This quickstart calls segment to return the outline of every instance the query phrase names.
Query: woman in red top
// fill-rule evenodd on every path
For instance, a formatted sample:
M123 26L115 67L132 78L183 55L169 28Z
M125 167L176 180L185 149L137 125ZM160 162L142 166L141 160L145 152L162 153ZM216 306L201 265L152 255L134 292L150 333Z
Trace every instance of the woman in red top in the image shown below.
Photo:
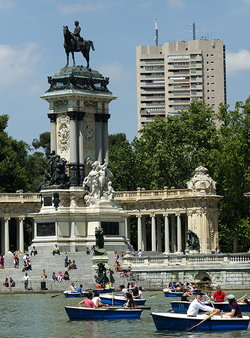
M214 294L213 296L213 300L215 300L217 302L224 302L224 298L228 299L227 298L227 295L221 290L220 286L217 286L217 290Z

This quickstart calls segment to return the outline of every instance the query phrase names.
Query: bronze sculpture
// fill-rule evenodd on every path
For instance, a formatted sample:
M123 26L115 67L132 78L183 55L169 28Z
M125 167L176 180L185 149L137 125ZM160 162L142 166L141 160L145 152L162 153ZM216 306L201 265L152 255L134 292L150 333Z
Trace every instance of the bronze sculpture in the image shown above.
M68 26L63 26L64 44L65 51L67 56L67 62L66 67L68 67L69 61L69 54L71 53L73 61L73 65L75 66L74 52L81 52L84 58L86 59L87 63L87 68L89 68L89 58L90 46L94 52L94 50L95 50L93 42L89 40L84 40L80 35L81 28L79 26L79 22L75 20L75 27L73 35L70 31L69 32Z

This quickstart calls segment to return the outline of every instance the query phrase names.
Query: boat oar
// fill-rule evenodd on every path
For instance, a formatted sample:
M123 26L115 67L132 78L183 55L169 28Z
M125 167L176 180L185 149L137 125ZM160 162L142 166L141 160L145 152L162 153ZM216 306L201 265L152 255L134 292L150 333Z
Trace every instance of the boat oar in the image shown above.
M200 325L212 317L212 316L216 314L216 312L212 312L212 313L199 323L187 330L187 332L191 332L192 331Z
M237 302L246 297L248 295L246 294L240 298L235 302Z
M150 295L150 297L151 297L164 293L163 290L162 292Z
M64 294L63 293L59 293L61 294L57 294L50 297L52 298L59 296Z

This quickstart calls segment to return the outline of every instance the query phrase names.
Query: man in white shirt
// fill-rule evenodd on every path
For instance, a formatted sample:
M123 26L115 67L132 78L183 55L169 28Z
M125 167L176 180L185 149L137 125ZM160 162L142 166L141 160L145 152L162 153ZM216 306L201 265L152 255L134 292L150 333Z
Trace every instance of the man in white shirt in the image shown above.
M76 288L73 282L70 287L70 291L72 292L76 292Z
M138 256L141 257L142 257L142 255L141 248L138 253Z
M97 308L105 306L107 307L110 305L106 304L103 304L100 299L99 297L99 293L94 293L94 298L92 300L94 303L96 307Z
M26 272L22 280L23 283L24 281L25 290L29 289L28 288L28 283L30 280L29 276L28 276L27 272Z
M203 305L205 304L201 302L203 294L204 293L199 293L195 296L197 297L191 303L187 311L187 316L189 316L196 317L200 309L201 310L205 312L213 312L220 313L220 309L216 309L210 306Z

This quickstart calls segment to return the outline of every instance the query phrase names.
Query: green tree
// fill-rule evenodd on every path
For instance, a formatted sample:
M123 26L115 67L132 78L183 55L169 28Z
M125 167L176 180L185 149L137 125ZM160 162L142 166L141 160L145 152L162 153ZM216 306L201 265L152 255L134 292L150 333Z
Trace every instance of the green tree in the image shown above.
M32 143L32 146L36 149L43 148L43 149L45 153L46 157L48 157L50 153L50 132L45 132L39 135L39 139L34 139Z
M238 252L238 244L246 245L246 241L250 241L249 226L249 200L244 195L244 193L250 191L250 150L249 146L250 138L250 96L245 103L241 102L236 102L234 110L229 110L227 105L221 105L219 112L217 117L221 124L217 134L218 138L218 147L212 150L210 156L210 171L213 178L217 183L217 193L225 197L219 203L219 222L220 242L224 247L228 251L234 250L234 252Z
M18 141L9 136L5 130L7 127L9 118L8 115L0 115L0 145L1 143L0 152L0 192L6 192L11 193L15 192L20 189L25 191L28 187L27 174L24 167L30 147L26 143L22 141Z
M132 146L126 138L126 134L113 134L109 136L109 145L110 143L109 152L109 158L110 168L114 176L111 179L114 189L119 191L123 190L128 191L136 189L137 185L135 161L135 154Z

